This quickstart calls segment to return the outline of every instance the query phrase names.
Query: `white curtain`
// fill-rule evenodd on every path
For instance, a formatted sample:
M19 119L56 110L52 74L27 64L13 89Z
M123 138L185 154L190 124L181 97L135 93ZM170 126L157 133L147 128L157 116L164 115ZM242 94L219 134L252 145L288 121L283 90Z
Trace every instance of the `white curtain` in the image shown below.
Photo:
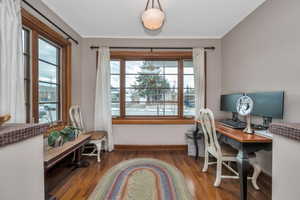
M110 75L110 51L108 47L102 47L99 49L98 56L97 77L96 81L95 104L95 130L103 130L107 131L108 135L108 146L107 144L108 151L112 151L114 148L113 138L112 133L112 124L111 101L111 93L110 86L111 88Z
M204 48L193 48L193 62L195 78L195 119L198 119L199 117L199 110L205 107L205 81L205 52Z
M24 80L24 69L23 65L22 44L22 34L21 11L20 0L0 0L0 115L10 114L12 117L10 122L19 123L24 123L26 114L25 111Z

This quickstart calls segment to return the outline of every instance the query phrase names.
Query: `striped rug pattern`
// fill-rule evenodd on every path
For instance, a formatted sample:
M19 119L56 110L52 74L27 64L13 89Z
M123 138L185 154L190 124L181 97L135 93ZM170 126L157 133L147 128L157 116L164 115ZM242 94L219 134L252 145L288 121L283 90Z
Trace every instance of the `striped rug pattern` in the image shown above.
M155 159L141 158L143 159L134 159L121 162L109 170L100 181L89 198L89 200L192 200L192 197L186 186L186 183L182 174L178 169L162 161Z

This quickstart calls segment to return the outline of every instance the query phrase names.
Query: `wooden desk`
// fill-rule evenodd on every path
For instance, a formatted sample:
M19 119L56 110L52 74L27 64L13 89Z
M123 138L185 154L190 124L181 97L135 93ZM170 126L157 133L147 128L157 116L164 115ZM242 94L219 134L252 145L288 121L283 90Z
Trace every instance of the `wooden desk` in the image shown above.
M230 145L234 148L238 150L237 160L237 164L240 177L240 200L247 200L247 178L250 166L249 161L248 154L256 152L262 150L272 150L272 139L271 139L253 134L249 134L245 133L241 130L229 128L216 121L215 123L216 127L216 131L221 135L221 141L222 141ZM196 121L197 124L201 122Z

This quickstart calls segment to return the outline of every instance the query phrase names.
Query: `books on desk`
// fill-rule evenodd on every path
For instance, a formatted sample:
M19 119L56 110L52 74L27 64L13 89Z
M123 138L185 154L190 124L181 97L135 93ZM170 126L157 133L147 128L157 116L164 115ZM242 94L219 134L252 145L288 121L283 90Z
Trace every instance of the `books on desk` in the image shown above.
M271 138L273 138L273 134L270 132L268 131L270 130L255 130L255 134L258 135L269 138L273 139Z

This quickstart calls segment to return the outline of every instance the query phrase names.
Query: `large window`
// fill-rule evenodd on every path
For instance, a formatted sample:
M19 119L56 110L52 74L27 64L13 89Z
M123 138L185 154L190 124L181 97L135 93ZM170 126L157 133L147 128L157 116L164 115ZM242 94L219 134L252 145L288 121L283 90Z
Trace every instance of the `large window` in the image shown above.
M23 50L25 79L25 92L26 114L27 122L43 123L46 122L54 122L59 120L68 121L68 111L70 104L70 74L71 44L59 34L24 10L22 8L22 22L24 27L22 31Z
M112 113L114 118L119 119L177 119L192 118L195 113L194 71L191 56L181 56L177 52L177 56L169 57L156 53L155 57L139 58L139 56L134 56L130 57L124 56L114 56L112 51L111 70Z
M125 76L125 95L126 93L125 102L125 116L178 116L178 61L158 61L160 60L150 61L140 60L138 61L126 61L125 64L126 73Z

